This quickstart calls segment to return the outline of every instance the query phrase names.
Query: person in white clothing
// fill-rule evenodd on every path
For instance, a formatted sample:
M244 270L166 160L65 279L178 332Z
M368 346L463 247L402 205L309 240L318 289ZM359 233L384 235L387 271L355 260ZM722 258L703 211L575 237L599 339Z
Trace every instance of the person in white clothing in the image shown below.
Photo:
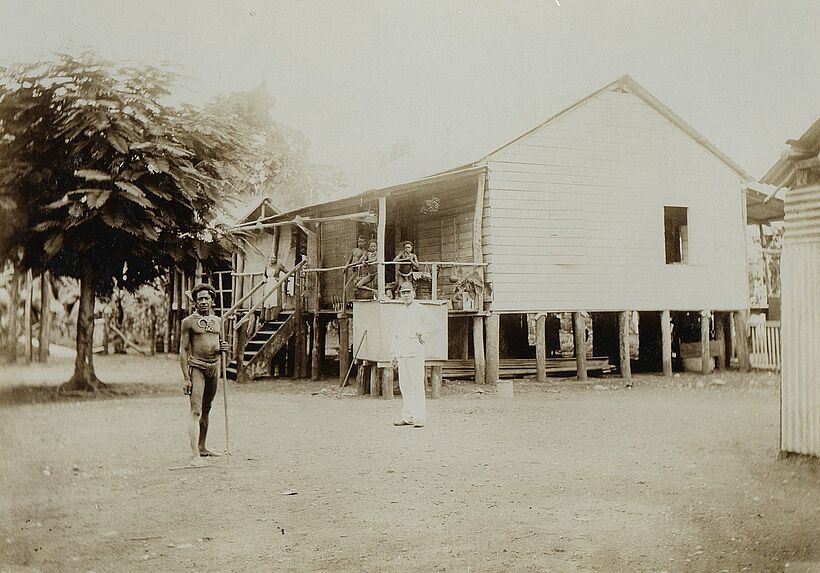
M399 291L401 300L404 304L397 316L397 328L394 334L391 346L391 358L393 366L398 365L399 386L402 396L402 405L401 420L393 423L397 426L413 426L417 428L423 427L426 419L426 405L424 375L424 357L423 317L420 304L414 300L415 292L411 282L403 282Z

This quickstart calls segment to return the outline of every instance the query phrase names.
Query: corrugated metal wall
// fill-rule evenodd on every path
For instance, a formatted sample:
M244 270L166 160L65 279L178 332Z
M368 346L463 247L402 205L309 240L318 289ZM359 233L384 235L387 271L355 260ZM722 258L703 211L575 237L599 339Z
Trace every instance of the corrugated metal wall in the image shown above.
M820 185L788 191L785 201L785 231L782 258L782 337L781 432L781 451L820 456Z

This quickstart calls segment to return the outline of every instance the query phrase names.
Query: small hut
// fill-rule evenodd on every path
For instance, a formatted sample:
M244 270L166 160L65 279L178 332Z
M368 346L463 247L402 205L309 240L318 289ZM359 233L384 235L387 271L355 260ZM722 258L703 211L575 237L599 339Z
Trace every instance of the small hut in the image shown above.
M781 272L782 311L781 320L782 348L781 417L780 449L783 453L820 456L820 336L820 119L798 139L788 141L786 151L760 181L778 189L785 188L785 229L783 241Z

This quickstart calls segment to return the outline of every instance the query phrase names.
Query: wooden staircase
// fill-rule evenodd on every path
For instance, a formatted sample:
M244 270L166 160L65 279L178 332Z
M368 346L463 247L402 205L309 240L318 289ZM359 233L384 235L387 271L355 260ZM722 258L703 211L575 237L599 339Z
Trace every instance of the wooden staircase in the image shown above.
M248 341L244 348L243 355L243 361L245 372L245 379L248 380L271 375L271 361L276 354L287 345L288 341L295 334L296 314L281 312L277 320L265 322ZM227 377L233 380L237 380L238 372L236 361L232 360L227 367Z

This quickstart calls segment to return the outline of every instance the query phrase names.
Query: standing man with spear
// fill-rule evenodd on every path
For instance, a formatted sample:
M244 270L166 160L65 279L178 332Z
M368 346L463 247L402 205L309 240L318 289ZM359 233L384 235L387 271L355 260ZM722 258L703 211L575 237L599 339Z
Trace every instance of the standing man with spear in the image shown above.
M209 421L209 414L213 400L216 394L220 372L220 355L229 352L229 344L222 339L222 327L220 318L212 314L213 305L216 297L216 290L208 284L197 284L190 293L194 299L195 311L181 322L180 364L184 378L183 392L190 397L189 435L192 455L189 467L200 467L206 465L202 457L215 457L219 455L208 450L205 445Z

